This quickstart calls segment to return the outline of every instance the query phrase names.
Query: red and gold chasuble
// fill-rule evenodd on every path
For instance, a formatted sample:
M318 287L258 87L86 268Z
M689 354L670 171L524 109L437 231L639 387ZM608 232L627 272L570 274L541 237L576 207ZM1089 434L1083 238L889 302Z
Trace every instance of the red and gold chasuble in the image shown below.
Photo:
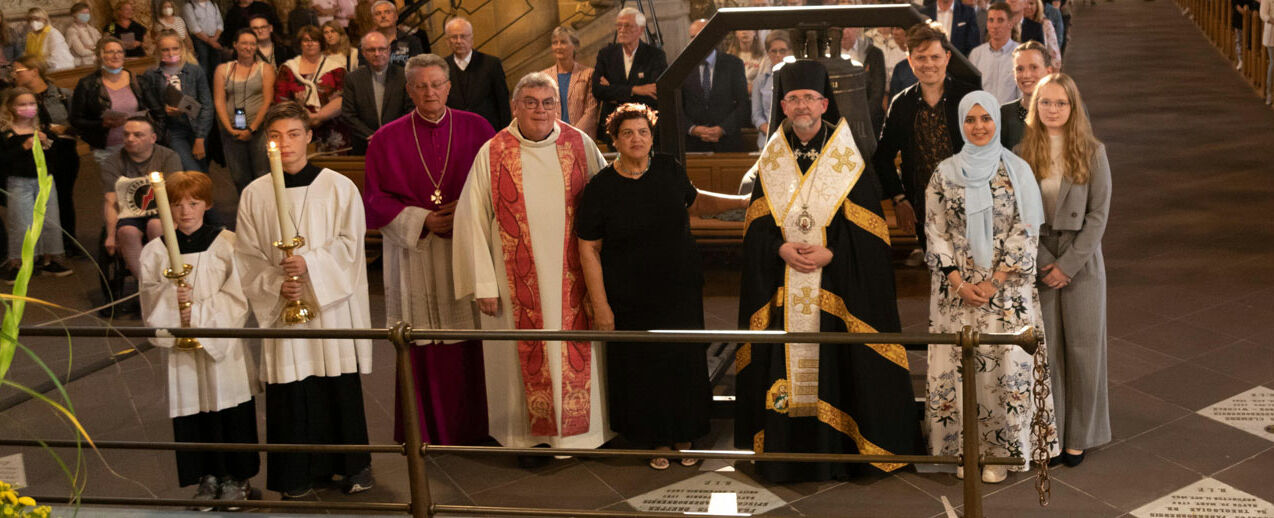
M519 140L508 130L502 130L493 137L490 148L491 180L494 211L499 228L516 329L542 329L544 325L538 280L527 217ZM559 135L556 141L556 151L563 175L565 191L565 222L562 282L562 329L567 330L586 330L592 328L583 308L586 291L573 228L575 206L588 179L587 158L581 133L569 125L558 123ZM590 402L591 344L587 342L564 342L562 350L562 437L586 433L590 427ZM540 436L558 435L551 375L543 341L519 341L517 345L532 434Z

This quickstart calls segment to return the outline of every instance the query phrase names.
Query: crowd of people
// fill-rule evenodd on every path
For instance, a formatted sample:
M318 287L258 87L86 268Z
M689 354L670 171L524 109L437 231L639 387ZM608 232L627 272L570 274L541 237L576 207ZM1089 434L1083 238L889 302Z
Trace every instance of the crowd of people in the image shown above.
M553 67L521 76L510 94L500 59L474 50L474 25L459 16L445 23L446 59L398 27L393 3L381 0L369 5L370 29L349 46L358 9L341 1L305 4L323 24L292 29L296 53L276 37L279 20L263 1L240 0L214 25L200 0L151 38L160 63L138 76L124 68L125 57L148 38L123 6L94 46L98 68L82 78L72 94L49 85L37 57L16 59L15 81L0 110L4 158L16 165L8 177L10 225L34 204L34 134L45 149L87 141L101 167L107 249L118 250L139 280L144 319L151 326L284 327L280 309L303 300L316 312L297 328L366 328L372 324L363 237L371 229L383 236L386 319L429 329L703 329L702 274L688 216L745 211L739 325L742 329L871 333L900 331L890 237L881 202L892 201L900 229L920 239L916 260L931 270L930 331L1010 332L1028 324L1044 331L1035 356L1005 345L978 350L978 373L962 373L956 346L930 346L924 416L916 415L906 353L900 345L742 344L737 353L736 447L756 451L961 455L961 376L977 375L983 455L1024 456L1041 446L1058 462L1077 467L1088 450L1111 440L1106 387L1105 275L1100 246L1111 194L1109 166L1074 79L1060 72L1065 18L1040 0L933 2L933 21L905 28L839 30L841 56L796 60L789 31L737 31L686 79L681 120L659 119L654 82L668 65L664 51L641 40L647 19L634 7L617 12L615 42L598 51L593 69L578 60L579 36L565 26L552 32ZM411 353L421 434L429 443L598 448L616 436L655 449L685 449L707 433L711 392L702 344L423 340ZM256 359L240 339L206 339L201 350L172 350L169 356L170 415L178 442L256 442L254 387L264 381L267 443L367 443L359 375L372 371L367 340L266 339ZM732 151L746 148L741 129L754 124L761 153L735 196L696 189L678 159L653 152L657 124L677 124L691 150ZM374 485L367 454L268 453L267 488L296 499L334 482L351 494ZM243 499L260 465L255 453L179 453L179 483L198 486L195 499ZM131 188L153 171L166 173L181 261L194 267L188 285L178 287L163 275L171 264L156 216L127 209ZM215 124L239 199L234 226L205 218L212 201L207 141ZM902 465L760 463L758 473L774 482L843 478ZM365 150L365 185L308 162L308 147ZM839 59L869 74L861 102L840 106L828 71ZM58 193L52 197L39 252L45 271L59 272ZM983 84L970 86L948 72L952 51L969 53ZM988 466L979 476L994 484L1023 466ZM1037 408L1031 389L1048 382L1054 396ZM854 118L871 120L866 137L849 128ZM525 468L552 462L548 456L519 457ZM668 470L669 458L655 457L649 467ZM598 141L619 153L608 164Z

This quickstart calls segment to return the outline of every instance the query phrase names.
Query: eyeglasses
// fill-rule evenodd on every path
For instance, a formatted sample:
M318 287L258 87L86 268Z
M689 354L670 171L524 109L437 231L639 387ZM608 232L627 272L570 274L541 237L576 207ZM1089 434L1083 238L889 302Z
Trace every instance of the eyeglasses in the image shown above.
M17 73L25 72L30 70L31 69L23 68L14 68L12 72L16 74Z
M103 50L101 55L108 56L123 55L126 53L121 50Z
M801 104L813 104L825 99L825 97L812 95L805 95L801 96L787 96L782 99L783 102L796 105Z
M1038 102L1038 103L1041 108L1050 109L1057 109L1062 110L1070 108L1071 103L1067 101L1054 101L1043 99Z
M250 26L251 30L256 31L258 31L267 30L271 28L271 26L267 25L263 26Z
M407 86L415 90L440 90L444 86L449 83L449 80L440 81L431 83L423 82L412 83Z
M519 101L524 109L531 110L536 110L542 106L545 110L554 110L558 104L558 100L553 98L547 98L540 100L530 97L525 97Z

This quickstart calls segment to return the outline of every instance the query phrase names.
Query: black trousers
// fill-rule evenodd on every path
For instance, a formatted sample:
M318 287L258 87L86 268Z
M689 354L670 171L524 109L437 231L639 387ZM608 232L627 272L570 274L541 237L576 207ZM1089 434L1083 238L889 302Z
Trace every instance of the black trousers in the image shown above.
M357 372L334 377L312 376L296 382L279 384L266 384L266 412L267 442L273 444L368 444L368 439L360 378ZM267 454L267 488L274 491L287 491L311 487L316 483L328 483L334 475L351 476L370 465L370 453L333 454L272 452Z
M216 412L205 412L174 418L172 422L175 442L258 443L255 400L249 400L239 405ZM176 458L179 483L182 487L197 484L204 475L213 475L219 478L230 477L240 480L246 480L258 474L260 461L258 452L232 452L176 451Z

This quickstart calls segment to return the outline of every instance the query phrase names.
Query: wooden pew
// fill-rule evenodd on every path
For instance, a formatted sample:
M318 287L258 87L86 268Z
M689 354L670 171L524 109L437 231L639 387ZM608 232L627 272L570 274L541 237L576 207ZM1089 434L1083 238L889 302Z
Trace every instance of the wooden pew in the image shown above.
M698 188L721 193L736 193L743 176L756 160L756 155L749 153L731 153L697 154L687 154L687 175ZM728 221L690 216L692 233L700 244L723 245L739 245L743 240L743 221ZM365 171L365 162L362 156L316 156L310 160L316 166L329 168L347 176L361 189L364 183ZM916 245L916 237L901 235L898 231L892 205L888 200L883 205L886 220L890 227L891 241L895 247L912 248ZM375 229L368 231L368 238L380 235Z

